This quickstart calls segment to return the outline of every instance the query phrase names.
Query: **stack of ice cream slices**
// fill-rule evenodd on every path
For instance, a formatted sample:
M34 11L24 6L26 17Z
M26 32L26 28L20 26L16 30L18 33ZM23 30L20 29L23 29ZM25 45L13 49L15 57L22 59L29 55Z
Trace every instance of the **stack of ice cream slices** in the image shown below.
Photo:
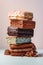
M9 45L9 49L7 50L5 50L5 54L7 55L18 56L23 56L36 57L37 56L36 47L32 42L31 39L34 35L35 23L35 21L33 21L33 13L32 12L20 11L14 11L9 13L10 26L8 26L7 30L7 34L8 34L7 38L6 38Z

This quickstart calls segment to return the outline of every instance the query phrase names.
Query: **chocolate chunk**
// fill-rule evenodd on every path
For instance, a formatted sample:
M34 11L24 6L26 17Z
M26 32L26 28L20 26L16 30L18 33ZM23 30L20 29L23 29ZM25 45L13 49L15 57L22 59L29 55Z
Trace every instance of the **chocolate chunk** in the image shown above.
M10 55L10 50L6 49L8 50L5 50L4 55Z

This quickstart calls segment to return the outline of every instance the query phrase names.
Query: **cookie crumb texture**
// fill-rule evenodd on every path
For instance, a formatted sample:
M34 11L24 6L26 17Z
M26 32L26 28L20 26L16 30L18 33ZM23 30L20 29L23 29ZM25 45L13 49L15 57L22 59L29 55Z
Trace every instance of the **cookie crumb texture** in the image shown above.
M35 51L29 50L31 51L23 52L12 52L12 51L7 49L6 51L5 49L4 55L8 55L15 56L22 56L33 57L38 57L37 52Z

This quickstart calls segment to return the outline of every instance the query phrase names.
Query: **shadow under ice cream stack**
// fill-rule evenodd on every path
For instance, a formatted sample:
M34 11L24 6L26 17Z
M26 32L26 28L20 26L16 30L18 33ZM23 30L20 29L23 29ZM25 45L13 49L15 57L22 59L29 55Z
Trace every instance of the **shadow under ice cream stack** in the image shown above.
M35 21L33 21L33 13L32 12L20 11L14 11L9 13L10 26L8 26L7 31L7 35L9 36L6 37L8 45L9 45L9 49L5 50L5 54L4 52L5 55L18 56L22 56L35 57L37 56L36 47L34 44L35 43L32 43L31 39L34 35L35 23Z

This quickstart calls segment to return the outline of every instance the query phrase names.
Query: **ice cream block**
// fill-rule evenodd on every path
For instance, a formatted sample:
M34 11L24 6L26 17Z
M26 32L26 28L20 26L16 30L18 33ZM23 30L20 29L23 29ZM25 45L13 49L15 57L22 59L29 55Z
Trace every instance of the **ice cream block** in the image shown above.
M8 43L11 44L11 43L14 44L18 44L29 43L31 42L31 38L25 37L20 37L10 36L6 38Z
M32 20L33 18L33 13L32 12L24 11L20 10L22 11L16 10L12 10L14 11L9 12L8 16L11 21L11 19L20 20Z
M31 21L27 20L28 21L16 20L11 20L10 22L10 26L17 27L23 29L21 28L26 29L34 29L35 27L35 21Z
M12 26L8 27L7 32L8 35L11 36L25 36L30 37L28 36L32 37L34 33L34 30L32 29L22 29L15 27L10 27Z

